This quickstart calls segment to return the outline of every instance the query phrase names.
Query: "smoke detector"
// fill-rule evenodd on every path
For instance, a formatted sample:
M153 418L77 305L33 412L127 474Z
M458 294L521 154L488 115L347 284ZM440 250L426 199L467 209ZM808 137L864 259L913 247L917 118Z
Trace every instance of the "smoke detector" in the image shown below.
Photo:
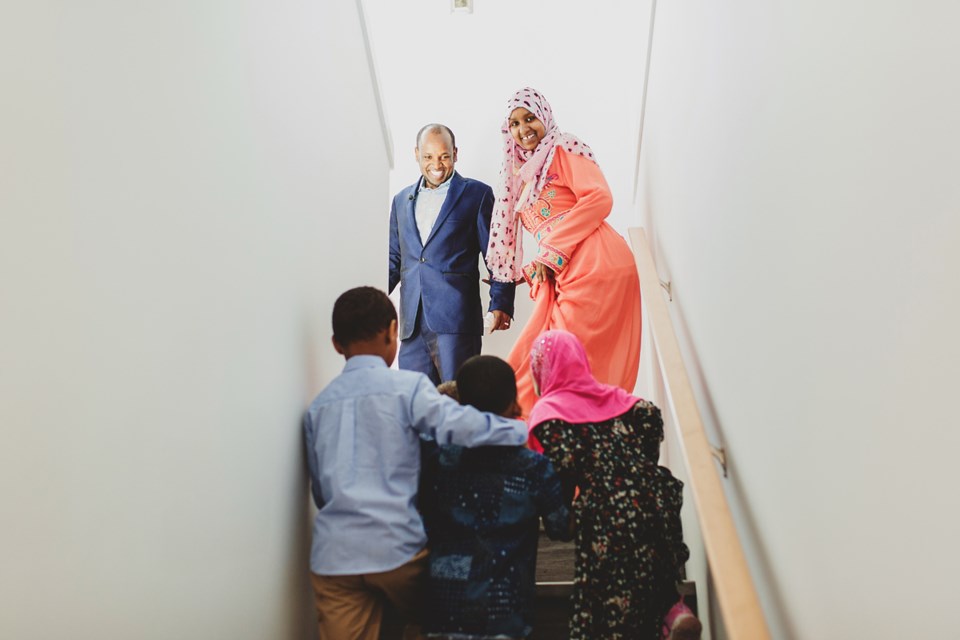
M451 13L473 13L473 0L451 0Z

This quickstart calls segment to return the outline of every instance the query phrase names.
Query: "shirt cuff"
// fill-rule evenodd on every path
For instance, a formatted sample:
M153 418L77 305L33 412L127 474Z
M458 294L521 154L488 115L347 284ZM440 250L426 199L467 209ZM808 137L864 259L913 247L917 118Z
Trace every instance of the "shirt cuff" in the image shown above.
M566 267L569 261L569 257L563 252L547 244L541 244L535 261L543 263L550 267L556 274L560 274Z

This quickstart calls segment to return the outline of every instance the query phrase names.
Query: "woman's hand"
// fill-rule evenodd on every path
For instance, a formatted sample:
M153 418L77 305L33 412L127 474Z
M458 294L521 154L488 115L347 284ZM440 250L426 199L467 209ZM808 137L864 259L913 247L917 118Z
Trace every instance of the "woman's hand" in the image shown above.
M536 278L542 283L554 280L554 274L553 270L542 262L535 262Z
M492 326L491 331L504 330L509 329L511 325L511 317L503 311L499 310L493 310L492 312L494 319Z

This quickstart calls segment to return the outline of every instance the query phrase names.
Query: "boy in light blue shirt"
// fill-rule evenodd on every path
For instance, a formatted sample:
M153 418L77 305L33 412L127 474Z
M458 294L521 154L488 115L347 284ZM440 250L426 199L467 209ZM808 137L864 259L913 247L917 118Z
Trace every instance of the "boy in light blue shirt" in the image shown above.
M385 599L406 615L416 617L427 566L426 535L416 506L420 460L420 435L424 435L442 444L477 445L522 445L527 439L526 423L481 412L440 395L427 377L419 372L390 370L397 353L397 312L384 292L369 286L348 290L336 301L333 312L334 348L348 360L342 372L315 398L304 418L304 431L313 497L319 510L314 523L310 564L321 640L377 640Z

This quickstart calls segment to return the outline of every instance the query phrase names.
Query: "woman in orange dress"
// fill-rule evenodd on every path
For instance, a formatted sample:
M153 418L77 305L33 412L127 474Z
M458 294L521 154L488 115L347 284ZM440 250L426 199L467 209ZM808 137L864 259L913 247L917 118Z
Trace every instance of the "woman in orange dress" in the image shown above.
M543 95L528 87L517 92L510 101L503 127L504 153L498 196L492 218L487 264L494 279L505 283L526 279L536 306L507 359L517 372L519 403L527 416L536 399L528 356L534 339L546 330L560 329L574 333L585 347L594 376L602 383L616 385L631 393L635 386L639 363L641 327L640 289L634 258L625 240L605 220L612 209L612 195L590 148L574 136L560 132L554 121L551 109ZM538 251L529 264L523 266L520 224L537 240Z

